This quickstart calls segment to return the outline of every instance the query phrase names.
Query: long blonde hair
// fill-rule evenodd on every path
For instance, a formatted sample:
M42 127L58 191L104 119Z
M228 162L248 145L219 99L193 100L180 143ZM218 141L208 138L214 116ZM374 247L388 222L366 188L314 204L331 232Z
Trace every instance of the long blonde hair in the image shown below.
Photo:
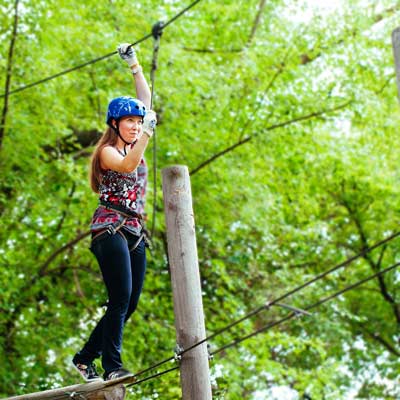
M99 188L101 181L101 175L105 172L101 167L100 159L100 155L103 148L107 146L115 146L117 142L118 138L117 133L116 135L115 130L110 127L109 126L97 143L92 156L91 159L90 171L89 175L90 183L92 189L95 193L99 193Z

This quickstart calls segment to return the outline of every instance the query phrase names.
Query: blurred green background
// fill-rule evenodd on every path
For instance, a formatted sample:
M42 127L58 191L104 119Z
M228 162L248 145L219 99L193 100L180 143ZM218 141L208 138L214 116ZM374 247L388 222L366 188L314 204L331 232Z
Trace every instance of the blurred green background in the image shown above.
M299 0L203 0L166 29L161 39L153 105L158 115L157 140L157 196L154 200L152 147L146 151L150 172L147 205L149 227L153 222L152 207L156 201L155 230L144 289L138 309L125 328L123 354L125 366L136 372L174 354L175 336L171 287L166 254L166 235L161 186L161 168L174 164L188 165L191 178L206 325L209 334L398 230L400 213L399 178L399 114L391 36L399 21L400 2L392 0L361 0L326 2ZM15 32L15 1L0 1L0 79L2 116L0 151L0 395L9 396L78 383L69 362L103 312L107 298L96 261L88 249L89 237L80 238L87 230L98 199L88 184L88 162L94 144L104 128L108 100L121 95L134 95L133 79L125 63L116 55L18 93L4 96L8 70L12 90L114 51L120 42L132 43L149 33L154 23L167 20L191 3L182 1L19 1ZM399 399L400 313L400 271L394 271L370 282L315 310L314 316L295 319L217 355L211 363L214 399ZM399 238L285 301L300 308L399 261ZM178 371L131 388L127 399L177 399L181 396ZM274 308L255 317L210 342L211 350L288 314L284 309ZM151 38L135 48L148 79L151 68L153 44Z

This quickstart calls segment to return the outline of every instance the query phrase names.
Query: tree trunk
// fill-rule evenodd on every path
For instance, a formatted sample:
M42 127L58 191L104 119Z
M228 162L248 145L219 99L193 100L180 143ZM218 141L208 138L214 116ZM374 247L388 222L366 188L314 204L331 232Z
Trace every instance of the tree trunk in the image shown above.
M0 124L0 149L1 149L5 133L5 128L6 120L8 109L9 90L11 81L12 70L13 56L15 43L17 35L18 19L18 8L19 0L15 0L14 11L14 19L13 30L10 45L7 64L7 71L5 85L4 97L4 101L1 119Z

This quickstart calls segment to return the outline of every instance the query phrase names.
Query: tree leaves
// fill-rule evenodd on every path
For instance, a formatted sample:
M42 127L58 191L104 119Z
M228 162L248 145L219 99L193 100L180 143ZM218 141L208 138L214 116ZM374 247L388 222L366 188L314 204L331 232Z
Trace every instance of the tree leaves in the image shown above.
M193 171L191 179L207 332L211 333L278 296L397 230L399 218L397 128L399 121L390 35L398 11L393 1L381 1L381 7L356 1L331 14L301 20L308 7L281 1L202 2L163 33L156 76L154 105L158 114L157 157L159 168L176 163L185 164ZM0 314L0 394L8 396L77 382L68 360L78 350L103 311L106 295L94 257L88 250L89 239L84 237L97 201L87 182L88 162L92 142L104 128L104 116L108 101L116 95L134 94L133 80L125 65L115 56L10 96L5 134L0 157L1 178ZM396 311L400 281L391 272L314 311L314 315L293 320L217 355L212 363L214 397L234 399L272 397L277 388L304 398L349 398L351 389L360 398L395 398L399 345ZM89 2L53 2L22 4L13 68L12 88L29 83L113 51L120 42L133 42L149 32L156 21L169 19L182 8L178 2ZM156 230L145 286L138 310L125 328L123 359L127 367L137 371L172 355L175 344L172 297L167 260L161 190L158 186ZM396 262L398 256L397 240L287 300L289 304L300 308ZM133 387L130 397L176 399L180 394L178 374L174 374ZM211 351L285 315L285 309L271 308L210 342ZM7 54L12 32L12 7L3 1L0 84L4 88ZM138 57L148 77L151 66L152 40L137 45ZM150 184L147 203L149 215L154 191ZM374 369L380 378L375 380L366 373ZM146 161L152 166L150 150ZM257 22L259 6L263 11Z

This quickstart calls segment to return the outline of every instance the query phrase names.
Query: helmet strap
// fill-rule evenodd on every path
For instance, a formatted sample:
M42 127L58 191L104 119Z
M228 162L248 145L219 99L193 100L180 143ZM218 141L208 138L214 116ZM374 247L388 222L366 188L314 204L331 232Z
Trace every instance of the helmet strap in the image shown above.
M116 120L116 127L113 128L114 130L120 138L124 143L125 144L124 147L124 151L126 155L125 146L127 145L131 145L132 143L125 140L120 133L119 126L119 120Z

